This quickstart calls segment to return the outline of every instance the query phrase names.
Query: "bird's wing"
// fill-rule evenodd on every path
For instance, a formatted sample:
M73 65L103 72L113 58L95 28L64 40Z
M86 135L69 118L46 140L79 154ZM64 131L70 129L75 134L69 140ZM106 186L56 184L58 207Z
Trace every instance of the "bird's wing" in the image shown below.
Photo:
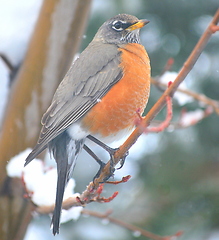
M110 44L106 44L95 42L91 42L89 46L82 53L72 66L60 84L53 98L52 103L46 112L43 116L42 121L43 126L36 146L26 160L26 165L41 152L46 148L48 143L68 128L71 124L75 122L85 115L94 105L98 103L98 99L101 99L111 88L115 84L122 78L123 74L121 67L119 66L120 62L120 56L121 52L119 52L117 46Z

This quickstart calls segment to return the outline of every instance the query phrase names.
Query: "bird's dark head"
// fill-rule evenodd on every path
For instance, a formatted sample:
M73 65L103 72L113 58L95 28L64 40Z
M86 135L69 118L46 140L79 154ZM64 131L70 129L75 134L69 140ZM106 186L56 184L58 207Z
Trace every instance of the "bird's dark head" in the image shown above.
M119 14L105 22L99 29L94 38L95 41L102 41L106 43L120 44L129 43L139 43L140 41L139 34L139 30L146 25L149 21L145 19L141 20L134 16L126 14Z

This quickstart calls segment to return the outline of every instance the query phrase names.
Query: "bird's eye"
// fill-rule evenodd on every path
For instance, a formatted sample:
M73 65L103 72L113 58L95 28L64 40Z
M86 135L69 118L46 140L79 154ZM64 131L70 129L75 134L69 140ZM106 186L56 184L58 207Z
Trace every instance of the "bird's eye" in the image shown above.
M114 23L113 21L112 28L115 29L116 31L120 31L124 30L123 25L124 24L120 21L115 21Z

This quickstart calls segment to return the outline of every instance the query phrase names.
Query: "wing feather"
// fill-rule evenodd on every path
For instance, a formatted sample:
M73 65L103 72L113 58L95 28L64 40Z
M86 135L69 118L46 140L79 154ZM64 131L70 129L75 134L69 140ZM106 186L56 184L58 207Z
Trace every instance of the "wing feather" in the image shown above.
M68 128L73 123L77 121L87 113L94 105L98 103L98 99L101 99L110 89L114 85L122 78L122 70L119 66L120 62L120 56L121 52L118 51L116 46L111 44L104 44L97 42L91 42L90 44L72 66L60 84L53 98L51 105L43 116L42 121L43 126L37 144L30 155L28 156L26 164L38 155L43 150L47 147L48 143Z

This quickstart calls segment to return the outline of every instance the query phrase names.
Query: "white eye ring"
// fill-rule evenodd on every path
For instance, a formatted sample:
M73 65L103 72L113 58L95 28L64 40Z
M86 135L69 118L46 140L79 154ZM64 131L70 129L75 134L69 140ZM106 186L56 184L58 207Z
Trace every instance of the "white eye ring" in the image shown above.
M127 23L126 22L119 20L115 20L112 24L112 28L117 31L123 31L124 30L123 25L123 24Z

